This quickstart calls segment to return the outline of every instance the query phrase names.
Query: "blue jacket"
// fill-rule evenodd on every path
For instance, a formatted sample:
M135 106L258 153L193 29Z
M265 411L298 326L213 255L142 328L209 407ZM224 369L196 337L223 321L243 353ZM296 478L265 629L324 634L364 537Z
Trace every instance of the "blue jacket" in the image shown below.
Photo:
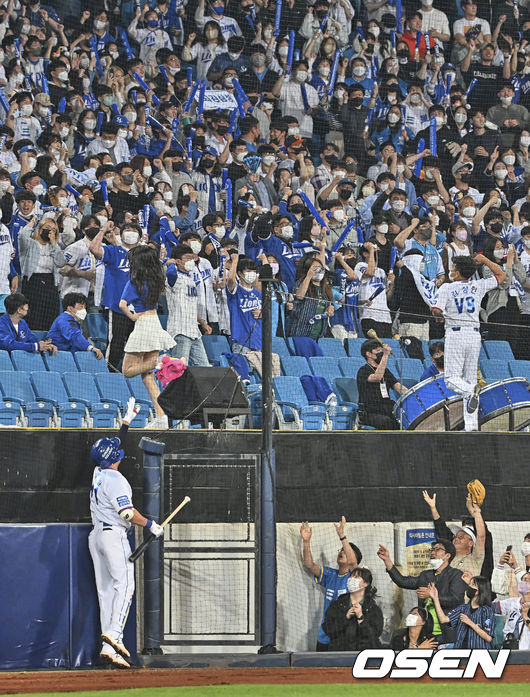
M62 312L54 321L47 335L51 338L53 344L60 350L69 351L87 351L91 345L89 341L83 336L80 322L67 312Z
M37 337L29 328L25 320L21 319L18 325L18 332L13 324L8 314L0 315L0 349L9 351L18 350L22 350L30 352L35 352L39 350L39 341Z

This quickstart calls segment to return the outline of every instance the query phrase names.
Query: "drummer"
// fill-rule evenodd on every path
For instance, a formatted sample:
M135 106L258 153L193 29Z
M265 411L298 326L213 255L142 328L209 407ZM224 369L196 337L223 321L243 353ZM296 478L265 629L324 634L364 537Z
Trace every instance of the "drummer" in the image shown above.
M429 347L429 352L432 362L432 363L429 367L425 369L420 379L420 382L437 376L444 372L444 343L440 341L435 341Z

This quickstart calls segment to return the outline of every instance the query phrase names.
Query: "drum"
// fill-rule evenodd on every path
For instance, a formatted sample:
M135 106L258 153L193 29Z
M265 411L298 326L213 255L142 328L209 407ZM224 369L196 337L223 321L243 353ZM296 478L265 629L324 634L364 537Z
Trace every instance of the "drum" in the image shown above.
M520 431L530 424L530 387L526 378L518 377L509 379L497 381L487 386L480 392L479 413L479 427L481 431Z
M418 383L411 388L396 402L393 412L395 417L405 430L445 431L462 429L463 424L463 416L462 397L456 394L447 388L443 377L436 376Z

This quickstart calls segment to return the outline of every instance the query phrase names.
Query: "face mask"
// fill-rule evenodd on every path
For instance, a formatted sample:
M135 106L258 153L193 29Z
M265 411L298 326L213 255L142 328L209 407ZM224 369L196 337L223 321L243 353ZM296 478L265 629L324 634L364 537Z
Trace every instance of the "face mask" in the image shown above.
M467 239L467 231L462 229L457 229L455 232L455 238L460 241L465 242Z
M425 173L425 178L430 180L434 180L434 175L432 171L433 170L426 170Z
M474 598L477 592L477 589L472 588L468 588L467 590L466 588L465 594L470 601Z
M434 362L437 367L440 371L443 371L444 369L444 356L441 356L441 357L434 359Z
M405 207L405 202L401 201L394 201L392 204L392 210L397 213L401 213L404 211Z
M476 212L476 208L474 207L469 206L464 208L463 207L462 212L463 216L467 218L471 218L475 216Z
M101 141L104 147L108 149L114 147L115 145L115 141L112 139L102 139Z
M518 591L521 595L525 595L529 593L530 593L530 583L528 583L520 581L518 584Z
M522 555L526 557L526 556L530 555L530 542L525 541L522 545L521 550ZM530 240L525 240L525 245L527 243L526 242L530 242Z
M61 197L57 199L58 203L58 206L64 208L68 206L68 199L65 197Z
M151 166L147 166L143 167L142 173L145 178L149 178L152 174L152 170Z
M498 169L494 171L494 175L495 179L501 180L503 181L506 177L508 173L509 172L505 169Z
M305 82L307 78L308 74L307 71L301 70L297 70L296 73L296 79L300 82Z
M416 93L412 93L414 94L411 94L410 99L411 104L416 104L416 105L421 103L421 98L420 94Z
M391 113L389 113L387 119L388 117L388 121L390 124L394 124L397 123L400 119L400 118L397 114Z
M65 69L64 71L62 71L57 74L57 78L59 81L66 82L68 79L68 73Z
M373 26L368 28L368 32L372 34L376 39L379 37L380 33L380 28L377 26Z
M352 73L357 77L362 77L364 76L366 72L366 68L361 65L357 65L353 67Z
M326 78L329 76L330 72L330 68L328 67L320 67L318 73L319 71L319 75Z
M396 171L398 175L402 175L405 170L405 166L403 165L397 165L396 167Z
M125 116L130 124L136 122L137 118L137 114L135 111L125 112Z
M273 155L265 155L262 160L264 165L267 166L268 166L272 165L275 161L275 156Z
M167 192L163 192L162 197L163 195L164 201L168 202L172 202L173 198L173 194L172 191L165 191Z
M525 239L524 242L525 247L530 248L530 239ZM526 553L530 554L530 543L528 543L529 547L529 551Z
M269 40L272 38L272 30L268 29L267 29L263 31L263 35L264 39L268 41Z
M95 20L94 23L94 28L97 30L101 30L105 28L106 24L106 23L100 20Z
M238 153L235 157L236 161L242 163L244 159L247 155L248 154L245 150L245 152Z
M511 97L501 97L500 100L502 104L506 105L510 105L511 103L513 98Z
M157 28L159 24L158 20L154 19L149 19L151 20L148 20L147 24L150 29L155 29Z
M195 263L193 260L189 260L184 263L184 270L189 273L195 270Z
M210 158L206 157L208 158L203 158L202 162L205 168L208 169L212 168L214 166L215 162L216 161L211 158Z
M86 309L80 309L82 310L77 310L76 313L75 313L78 320L82 321L86 318L87 314L87 313Z
M353 190L343 188L338 190L338 193L341 199L346 200L346 201L350 199L353 193Z
M355 576L350 576L347 581L347 588L348 592L353 593L358 592L361 588L361 580L359 577Z
M341 99L343 98L345 93L344 89L337 89L334 94L335 98L337 99Z
M440 116L436 116L435 119L437 128L438 127L440 127L444 125L445 123L445 118Z
M417 626L417 624L419 617L416 615L412 614L408 614L405 619L405 626L408 627L413 627Z
M288 240L292 239L292 238L294 234L294 230L292 226L288 225L281 228L281 234L283 239L287 239Z
M189 245L193 253L198 254L200 253L201 249L201 243L197 240L190 240Z
M256 67L263 67L265 64L265 56L262 54L258 54L251 57L251 64Z
M246 283L250 285L253 285L256 280L257 280L258 274L254 271L249 271L251 272L246 272L242 275Z
M454 117L456 123L458 124L462 124L466 122L467 118L466 114L462 113L456 113Z
M507 156L503 157L503 162L507 165L512 166L510 165L514 165L516 157L512 155L505 155Z
M158 211L165 211L166 207L165 201L161 200L158 200L153 202L153 207Z
M444 562L444 560L442 559L433 558L429 560L429 564L430 568L434 570L438 570Z
M113 103L113 97L110 95L106 95L108 96L104 96L102 99L103 104L110 107Z
M56 165L52 164L49 168L49 175L53 177L58 170L58 168Z
M224 237L225 233L225 227L223 226L217 226L215 227L214 228L214 234L217 238L221 238Z
M498 234L502 231L504 225L500 222L495 222L490 225L490 229L493 233Z
M278 52L279 56L284 58L287 57L288 53L288 46L282 46L278 48Z
M41 116L44 118L48 118L49 114L49 109L48 107L41 106L38 110L40 116Z
M9 181L0 181L0 196L6 195L5 194L6 192L10 185L11 185Z
M124 243L129 246L135 245L139 239L139 235L137 231L131 230L127 230L122 233L121 238Z
M218 15L222 15L224 12L224 6L216 6L218 7L213 7L211 8L214 13Z
M353 107L359 107L361 106L363 102L363 98L361 97L355 97L350 100L350 101Z
M94 119L86 119L84 123L85 130L92 131L95 129L96 125L96 120Z
M236 53L228 52L228 54L231 60L234 61L238 60L240 56L240 53ZM232 78L233 80L233 77Z
M374 360L377 364L380 364L382 360L383 356L383 352L376 354Z
M298 204L295 203L290 206L289 209L290 212L296 215L304 213L305 209L305 205L300 203Z
M31 115L33 110L33 106L30 104L28 105L23 105L20 109L20 113L22 117L26 117Z
M44 188L42 184L39 184L34 187L33 188L33 193L37 196L41 196L44 192Z
M124 139L126 139L128 135L128 130L126 129L119 129L118 132L118 137L120 137Z
M426 201L430 206L434 206L438 204L439 202L439 197L434 195L432 196L427 197Z
M389 187L389 183L387 182L383 182L379 184L379 187L381 191L383 193L387 191Z
M366 187L362 189L362 193L365 198L375 194L375 189L372 187Z
M505 255L505 253L504 249L495 249L493 253L494 258L500 260L504 259Z
M344 211L341 209L339 209L334 211L333 216L338 222L340 222L344 221L345 215Z
M323 271L321 271L313 275L312 280L315 281L320 282L324 278L325 272Z
M419 266L419 271L422 275L424 273L425 269L425 263L422 261Z

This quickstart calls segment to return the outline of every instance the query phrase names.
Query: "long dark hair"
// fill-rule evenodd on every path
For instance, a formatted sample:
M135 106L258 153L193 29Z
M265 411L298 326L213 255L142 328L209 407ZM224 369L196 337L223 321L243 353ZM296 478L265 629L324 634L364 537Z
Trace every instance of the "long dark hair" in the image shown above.
M490 580L485 577L479 575L473 577L472 581L476 583L477 587L477 602L479 607L484 606L491 606L492 600L492 592Z
M129 252L130 270L130 281L136 288L140 296L147 307L156 307L160 297L164 291L165 281L162 266L159 259L159 253L151 247L146 245L138 245Z
M364 589L364 598L367 600L373 600L377 593L377 588L373 584L373 578L372 574L370 570L364 567L358 567L351 572L350 576L356 576L361 578L367 585Z
M309 269L315 260L319 261L317 252L307 252L300 260L297 265L296 278L298 280L303 280ZM325 275L320 284L322 289L323 294L327 300L331 301L333 297L331 288ZM317 293L315 289L315 285L311 282L309 285L307 292L307 296L315 299L317 297Z
M432 636L434 621L432 615L424 608L416 606L409 611L409 615L415 610L416 610L424 623L421 628L420 633L418 637L417 643L420 644L426 639ZM409 627L407 627L406 631L407 637L409 634Z

